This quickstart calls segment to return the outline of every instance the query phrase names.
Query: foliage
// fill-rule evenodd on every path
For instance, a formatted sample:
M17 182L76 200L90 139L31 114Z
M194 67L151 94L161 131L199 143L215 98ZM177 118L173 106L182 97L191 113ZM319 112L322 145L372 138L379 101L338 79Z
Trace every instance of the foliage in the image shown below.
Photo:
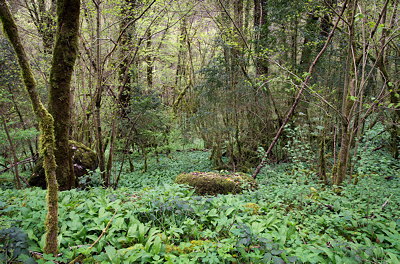
M288 140L286 142L284 149L288 154L291 163L295 164L295 166L303 166L308 167L315 159L315 150L313 150L307 138L310 132L305 126L297 126L293 128L287 126L285 129L286 136Z
M0 230L0 261L6 264L10 263L14 263L18 261L22 261L27 264L31 263L35 263L32 258L29 257L28 244L28 237L22 230L18 228L13 227L9 228Z
M185 171L196 171L194 170L208 171L211 169L209 160L206 158L207 152L197 151L180 151L173 154L174 155L159 154L153 153L150 157L148 164L149 169L144 172L143 167L144 169L143 159L134 154L133 163L136 169L132 172L128 172L128 167L123 167L123 169L119 186L124 187L128 187L135 190L141 189L144 187L150 187L165 184L172 184L177 175ZM99 177L97 172L95 176Z
M193 163L200 159L207 161L207 152L185 152L161 159L157 169L146 176L156 178L146 183L154 187L123 187L117 190L94 188L84 191L71 190L60 193L60 256L52 260L68 262L81 253L89 263L256 263L398 263L400 251L400 196L400 180L396 178L388 182L382 175L367 176L360 179L358 185L346 185L340 188L320 185L313 174L293 175L293 167L285 164L267 168L260 177L258 190L235 195L199 196L193 190L181 185L164 185L164 181L172 183L176 173L176 167L181 168L192 159ZM29 250L42 252L44 243L44 227L36 224L44 219L44 191L34 188L23 190L1 190L0 220L5 223L12 223L26 233L29 239ZM133 181L141 182L143 178L130 179L124 174L122 185L141 186ZM88 247L104 233L102 237L92 248ZM201 165L188 163L185 168ZM152 159L150 168L158 162ZM171 162L170 167L166 166L166 161Z
M122 132L124 136L130 140L131 145L136 145L143 151L144 148L156 147L166 141L170 122L169 116L165 113L159 97L155 92L149 92L143 91L142 87L134 87L134 90L131 95L129 106L124 109L126 117L127 118L121 119Z
M79 178L81 184L89 189L60 192L59 257L43 254L38 263L67 263L79 255L89 263L399 263L400 247L399 155L399 129L398 48L399 28L397 1L334 1L330 0L162 1L84 1L82 5L79 56L73 76L70 137L97 149L101 168ZM1 261L25 261L20 253L29 251L44 252L44 222L45 192L35 188L23 190L11 190L14 176L10 169L0 177L0 235L7 243L0 244ZM12 47L0 33L0 111L13 143L0 128L0 166L4 169L17 160L21 161L37 152L37 124L21 87L21 78ZM50 47L45 32L55 29L55 1L27 1L22 5L10 5L24 36L22 45L27 47L40 96L46 103L49 86ZM271 154L268 166L259 177L257 190L210 196L174 182L176 176L185 172L200 171L207 175L219 175L221 170L251 172L283 123L300 87L305 87L299 103ZM343 186L320 185L318 174L329 184L332 174L346 176ZM102 188L109 171L114 190ZM30 174L24 165L20 165L22 180ZM306 77L311 77L309 85L301 86ZM329 38L325 53L319 51ZM181 151L192 148L212 151ZM313 73L307 71L315 65Z
M356 170L357 174L361 175L378 174L383 175L386 177L393 177L400 174L400 166L399 161L391 156L389 152L386 151L392 142L390 142L390 134L380 122L371 129L366 131L364 136L360 144L356 159L353 161L356 162Z
M219 170L224 169L237 170L246 172L252 167L258 163L259 159L256 151L258 145L265 144L267 134L263 129L270 126L269 119L272 117L267 117L269 111L264 108L267 104L266 93L255 94L255 90L246 79L237 72L232 74L232 68L239 67L230 65L226 58L219 55L200 71L203 77L201 82L194 88L197 96L194 106L196 104L196 110L190 113L192 125L197 129L206 146L212 149L210 158L213 163L213 167ZM216 42L224 49L231 50L230 45L219 40Z

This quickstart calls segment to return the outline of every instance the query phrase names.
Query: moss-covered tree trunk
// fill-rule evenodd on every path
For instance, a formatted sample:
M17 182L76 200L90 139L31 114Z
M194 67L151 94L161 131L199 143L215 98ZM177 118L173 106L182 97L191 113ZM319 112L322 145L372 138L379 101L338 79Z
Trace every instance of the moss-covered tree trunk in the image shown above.
M348 45L346 65L346 72L344 80L344 85L342 103L342 128L340 149L337 160L335 162L333 169L333 183L336 185L341 185L346 178L350 160L349 158L352 142L354 130L352 130L354 119L354 100L352 100L356 95L356 88L357 84L356 79L356 70L354 67L353 63L355 55L354 52L356 49L354 37L355 39L355 14L358 0L349 0L349 7L347 15L348 27Z
M72 163L70 157L68 144L70 111L70 82L77 51L77 40L79 25L80 0L57 0L57 26L56 41L53 56L50 79L51 90L50 95L50 106L52 115L43 105L36 88L36 83L32 73L26 53L19 37L18 30L5 0L0 0L0 19L2 22L4 31L11 43L16 53L21 70L24 83L31 100L32 105L39 122L39 129L41 133L40 140L40 153L44 160L44 167L46 176L47 190L47 212L45 225L46 229L45 244L44 251L48 254L56 254L58 245L57 241L58 227L58 190L57 177L59 177L64 189L70 188L74 183L74 178L72 172ZM60 169L57 172L57 161Z
M102 55L101 44L101 6L102 2L98 0L94 2L96 10L96 63L97 67L96 76L97 82L96 87L95 98L94 121L96 132L96 148L98 156L100 173L102 179L105 186L108 187L109 183L109 179L107 178L106 169L105 153L106 145L103 138L103 132L101 118L101 108L102 96L104 88L103 81L103 71L101 53Z
M73 173L72 160L68 141L71 128L71 104L71 93L70 84L77 53L80 6L80 0L57 0L57 25L56 38L54 46L52 64L50 75L50 93L49 110L53 117L55 122L55 139L56 149L55 156L57 165L56 174L60 190L67 190L73 188L75 183L75 178Z
M57 252L58 215L58 189L56 177L56 163L54 155L55 148L54 125L54 121L51 115L42 104L36 88L36 83L34 78L24 49L21 42L16 25L10 12L5 0L0 0L0 20L2 21L4 32L9 39L16 53L20 67L22 71L22 76L34 110L39 122L39 128L41 133L40 142L40 150L41 154L44 158L44 164L47 186L47 196L46 198L48 211L46 217L46 230L45 245L44 252L50 254L56 254Z
M43 45L43 53L50 55L53 49L55 33L55 27L56 23L55 19L56 11L56 0L50 0L52 1L44 0L32 0L28 1L25 1L25 7L28 9L29 15L37 29L39 35L42 39Z

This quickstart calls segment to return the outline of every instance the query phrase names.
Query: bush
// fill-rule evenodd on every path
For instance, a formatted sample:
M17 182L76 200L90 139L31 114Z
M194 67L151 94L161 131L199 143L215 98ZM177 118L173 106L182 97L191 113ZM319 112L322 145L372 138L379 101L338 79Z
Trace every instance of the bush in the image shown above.
M196 192L197 193L202 195L207 194L211 195L232 193L233 194L241 193L244 189L256 189L257 185L256 181L251 177L243 173L230 173L225 174L213 172L193 172L189 173L183 173L177 176L174 182L181 184L186 184L195 188Z

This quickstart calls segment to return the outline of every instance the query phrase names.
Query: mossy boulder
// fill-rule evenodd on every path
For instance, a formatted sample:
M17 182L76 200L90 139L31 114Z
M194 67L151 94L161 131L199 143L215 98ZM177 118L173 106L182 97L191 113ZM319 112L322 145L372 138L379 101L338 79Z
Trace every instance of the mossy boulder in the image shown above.
M195 188L196 193L203 195L207 194L209 195L226 194L230 193L235 194L240 193L244 190L251 190L257 188L257 184L255 180L247 174L241 173L227 173L205 172L192 172L188 173L182 173L176 177L175 182L179 184L186 184Z
M93 171L97 168L98 164L97 154L92 150L83 144L69 139L70 148L73 153L73 163L74 171L77 183L79 182L79 178L89 173L89 171ZM45 172L43 166L43 158L39 157L36 163L29 181L30 186L35 186L43 188L46 188Z

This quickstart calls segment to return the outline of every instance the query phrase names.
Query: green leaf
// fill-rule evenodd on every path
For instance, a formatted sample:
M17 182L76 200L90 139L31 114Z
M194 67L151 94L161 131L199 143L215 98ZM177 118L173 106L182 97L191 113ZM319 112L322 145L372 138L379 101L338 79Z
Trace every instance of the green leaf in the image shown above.
M229 207L225 213L226 216L228 216L236 209L233 207L230 208Z
M158 236L156 236L156 238L154 240L151 252L152 253L156 255L158 255L159 254L161 250L162 244L161 238Z
M111 262L111 263L115 263L117 253L116 249L112 246L107 246L105 247L106 253L108 257Z
M386 253L388 254L390 258L390 262L388 263L393 264L400 264L400 261L398 257L394 254L390 252Z

